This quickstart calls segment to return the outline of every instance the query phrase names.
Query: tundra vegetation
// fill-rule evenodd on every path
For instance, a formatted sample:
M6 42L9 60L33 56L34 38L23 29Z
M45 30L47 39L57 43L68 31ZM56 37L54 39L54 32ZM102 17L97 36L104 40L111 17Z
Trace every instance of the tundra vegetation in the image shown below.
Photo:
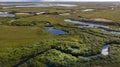
M15 7L3 9L1 5L0 7L0 11L8 12L13 14L17 12L27 12L31 14L18 14L14 16L16 17L0 17L0 67L98 67L96 66L103 67L114 67L112 66L119 67L120 65L120 34L112 34L108 32L104 32L102 31L98 28L81 28L77 27L82 25L71 23L65 22L64 20L70 18L68 19L72 19L82 21L86 21L86 22L99 24L106 25L110 27L110 30L116 31L120 31L120 22L119 17L120 5L113 5L116 3L72 3L79 5L75 7L47 7L27 8L21 8ZM44 27L53 27L58 30L61 30L67 32L67 34L57 35L51 33L44 30ZM109 54L107 55L102 55L101 52L103 48L101 48L107 44L110 44L109 50ZM95 21L96 18L107 20L111 20L108 22L102 20L100 21ZM92 11L88 11L82 12L86 9L95 9ZM63 14L61 13L71 13L68 15L60 15L58 14ZM43 14L35 14L39 12L47 12ZM92 56L94 57L89 58L87 57ZM110 7L113 6L115 7Z

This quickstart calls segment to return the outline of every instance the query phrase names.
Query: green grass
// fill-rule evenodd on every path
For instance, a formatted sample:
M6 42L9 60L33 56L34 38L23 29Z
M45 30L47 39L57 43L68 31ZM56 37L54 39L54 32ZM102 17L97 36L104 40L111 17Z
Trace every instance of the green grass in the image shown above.
M0 34L0 45L1 43L0 47L4 46L8 47L9 46L18 46L25 45L26 43L26 45L34 43L40 41L42 39L43 40L47 37L49 38L49 34L48 36L46 36L44 35L48 34L43 31L43 27L39 27L35 26L37 27L22 26L21 27L15 26L6 26L2 25L4 26L0 26L0 31L1 29Z
M64 21L66 18L81 19L77 16L81 16L85 18L103 18L111 20L118 23L120 22L119 17L119 13L120 9L119 8L115 10L112 11L108 9L108 5L98 6L92 5L94 6L87 6L87 8L96 8L101 9L103 10L92 11L94 12L78 12L74 14L64 16L56 15L36 15L38 16L30 15L17 15L15 23L29 23L34 22L38 24L34 26L20 26L14 25L14 26L7 24L9 21L13 19L14 18L4 18L0 17L1 22L4 22L0 27L0 67L12 67L17 64L24 60L29 59L23 63L21 67L30 67L28 66L37 67L44 67L47 65L54 65L57 67L81 67L86 67L90 65L94 67L95 66L105 65L108 66L116 63L119 64L120 60L119 62L120 51L118 41L120 44L120 35L116 35L103 32L101 32L101 30L97 28L92 28L88 29L78 28L72 23L68 23ZM79 11L81 10L81 8L75 7L75 8L55 7L49 8L51 7L47 7L45 8L15 8L3 9L3 11L8 11L27 12L38 12L42 11L55 12L69 12L78 10ZM46 26L45 22L50 22L52 26L53 26L57 29L63 30L68 32L68 34L66 35L55 35L44 31L43 27ZM85 58L85 56L87 56L97 54L101 52L102 48L106 43L110 43L110 42L114 43L110 45L110 52L109 56L94 57L90 59ZM77 47L80 49L78 50L72 50L71 47ZM116 29L120 28L116 25L117 26L112 26L110 27ZM61 51L63 51L66 53L61 53Z

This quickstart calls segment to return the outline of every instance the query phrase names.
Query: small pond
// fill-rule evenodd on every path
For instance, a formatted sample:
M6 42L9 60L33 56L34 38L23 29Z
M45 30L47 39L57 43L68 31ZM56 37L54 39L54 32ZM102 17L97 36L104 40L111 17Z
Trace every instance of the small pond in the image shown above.
M55 28L53 27L44 27L44 30L53 34L58 35L66 34L68 33L62 30L53 29Z
M79 50L79 48L77 47L71 47L73 51L74 50Z
M108 44L104 46L103 46L101 54L104 55L109 55L109 46L111 45Z

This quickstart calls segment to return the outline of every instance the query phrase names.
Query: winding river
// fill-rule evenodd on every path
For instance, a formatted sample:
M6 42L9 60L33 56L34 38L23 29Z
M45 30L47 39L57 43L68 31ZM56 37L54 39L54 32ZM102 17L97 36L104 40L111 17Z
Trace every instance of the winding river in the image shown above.
M101 31L113 34L120 34L120 31L113 31L105 30L110 28L109 27L109 26L102 25L100 24L96 24L85 22L78 21L76 20L66 19L63 21L68 22L78 24L85 25L83 26L79 26L77 27L84 28L100 28L101 30ZM102 29L105 28L106 28L106 29Z
M102 31L107 32L113 34L120 34L120 32L113 31L109 31L105 29L102 28L106 28L109 29L109 26L102 25L100 24L96 24L85 22L78 21L76 20L66 19L63 21L68 22L78 24L85 25L83 26L79 26L77 27L84 28L100 28L101 30ZM102 47L102 50L100 54L93 55L89 56L86 56L86 58L91 58L95 56L99 56L102 55L106 56L109 55L109 50L110 44L106 44L106 45Z

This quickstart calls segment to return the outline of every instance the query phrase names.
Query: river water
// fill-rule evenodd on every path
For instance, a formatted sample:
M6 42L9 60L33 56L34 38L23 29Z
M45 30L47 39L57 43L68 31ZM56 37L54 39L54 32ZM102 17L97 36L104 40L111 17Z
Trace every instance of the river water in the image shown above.
M66 19L63 21L68 22L77 24L81 24L86 26L79 26L77 27L84 28L100 28L101 30L101 31L113 34L120 34L120 31L111 31L105 30L110 28L109 27L109 26L102 25L100 24L96 24L85 22L78 21L76 20ZM106 28L106 29L102 29L105 28Z

